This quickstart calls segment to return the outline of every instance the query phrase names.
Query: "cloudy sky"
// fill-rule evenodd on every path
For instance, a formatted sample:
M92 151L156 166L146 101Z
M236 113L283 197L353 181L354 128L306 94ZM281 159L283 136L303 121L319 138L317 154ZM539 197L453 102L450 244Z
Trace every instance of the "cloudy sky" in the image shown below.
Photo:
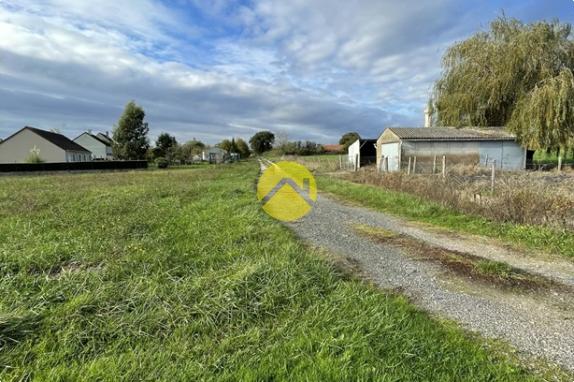
M266 129L285 134L291 139L309 139L324 143L336 142L343 132L353 130L366 137L375 137L386 125L420 126L423 122L423 109L434 81L440 73L440 58L448 45L488 26L489 21L501 13L528 21L557 18L574 23L574 2L570 0L250 0L243 1L221 0L0 0L0 138L26 125L59 130L72 138L84 130L111 131L127 102L133 99L145 109L153 138L163 131L173 133L181 142L196 137L210 144L232 136L248 138L256 131Z

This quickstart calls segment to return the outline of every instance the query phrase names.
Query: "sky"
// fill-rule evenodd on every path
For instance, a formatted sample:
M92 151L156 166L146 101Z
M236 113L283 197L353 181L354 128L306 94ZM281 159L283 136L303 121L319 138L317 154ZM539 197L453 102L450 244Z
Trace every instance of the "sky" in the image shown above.
M111 132L126 103L133 100L144 108L152 142L161 132L168 132L182 142L195 138L211 144L233 137L250 138L256 131L269 130L291 140L310 140L322 143L336 143L344 132L356 131L366 138L375 138L388 126L422 126L424 117L423 111L434 83L441 73L441 58L448 46L488 27L490 21L503 13L527 22L556 19L574 24L574 0L254 0L235 1L215 0L0 0L0 137L5 137L25 126L58 130L72 139L84 131Z

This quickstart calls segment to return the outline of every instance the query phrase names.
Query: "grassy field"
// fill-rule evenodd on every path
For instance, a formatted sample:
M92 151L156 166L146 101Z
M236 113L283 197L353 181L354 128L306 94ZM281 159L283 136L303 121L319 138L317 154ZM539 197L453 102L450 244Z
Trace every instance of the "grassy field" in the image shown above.
M328 259L302 245L287 228L263 214L255 198L256 163L197 169L0 178L0 380L62 381L67 380L251 380L362 381L436 380L513 381L538 380L509 357L447 323L439 322L412 307L403 297L386 294L336 268Z
M543 150L537 150L534 156L534 160L535 164L547 164L558 165L558 153L555 151L548 153ZM567 164L574 164L574 149L569 149L562 153L562 163L566 165Z
M559 230L543 226L497 222L483 217L464 213L423 198L403 192L391 191L373 185L359 184L325 175L319 175L317 179L319 189L346 200L357 202L363 205L410 219L449 229L454 231L491 237L522 247L561 255L568 258L574 259L574 233L569 230Z

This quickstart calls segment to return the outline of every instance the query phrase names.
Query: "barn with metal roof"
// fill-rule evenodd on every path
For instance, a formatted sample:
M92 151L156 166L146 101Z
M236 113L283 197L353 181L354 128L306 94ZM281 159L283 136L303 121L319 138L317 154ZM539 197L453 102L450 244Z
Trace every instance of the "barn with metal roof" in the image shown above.
M385 129L377 141L377 165L381 170L399 171L407 166L409 159L415 157L422 168L427 167L439 157L445 156L450 164L477 164L494 165L498 168L510 170L516 170L525 169L527 150L517 142L515 136L501 128L398 128L392 127Z

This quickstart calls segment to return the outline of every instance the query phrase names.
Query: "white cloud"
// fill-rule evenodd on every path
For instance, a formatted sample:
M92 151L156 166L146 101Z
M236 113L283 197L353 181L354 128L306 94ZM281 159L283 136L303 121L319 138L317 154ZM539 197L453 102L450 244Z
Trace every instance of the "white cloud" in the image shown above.
M257 128L287 131L292 139L313 139L325 142L336 142L342 132L356 130L368 136L375 136L385 125L422 124L422 110L432 83L439 73L441 55L448 44L476 30L482 22L472 14L473 7L456 0L416 0L401 2L386 0L362 0L355 2L335 2L331 0L255 0L247 5L226 1L177 0L175 9L158 0L103 0L96 2L77 0L0 0L0 35L9 37L0 40L0 135L6 135L26 124L47 128L55 127L74 135L87 128L110 130L127 101L134 99L146 108L153 136L168 130L182 140L194 137L213 142L234 135L249 137Z
M124 103L133 98L146 108L154 135L162 131L171 131L184 140L192 136L214 141L233 134L250 134L256 129L282 127L288 127L294 138L309 138L332 141L355 119L365 126L373 125L374 120L365 119L363 109L340 102L335 97L322 94L321 98L293 87L289 80L279 80L281 69L272 50L261 48L234 49L230 42L220 44L215 60L223 61L207 69L195 69L183 63L159 60L139 52L141 41L123 33L120 29L110 30L103 25L114 18L106 16L103 24L62 23L63 13L46 11L40 16L38 7L24 8L0 7L0 30L14 37L0 41L2 88L4 102L0 110L2 132L6 134L24 124L36 124L40 127L65 127L73 135L86 128L109 129L118 116ZM64 12L82 12L81 8L75 7ZM383 111L373 109L374 114L385 115ZM150 26L153 22L149 20L141 24Z

